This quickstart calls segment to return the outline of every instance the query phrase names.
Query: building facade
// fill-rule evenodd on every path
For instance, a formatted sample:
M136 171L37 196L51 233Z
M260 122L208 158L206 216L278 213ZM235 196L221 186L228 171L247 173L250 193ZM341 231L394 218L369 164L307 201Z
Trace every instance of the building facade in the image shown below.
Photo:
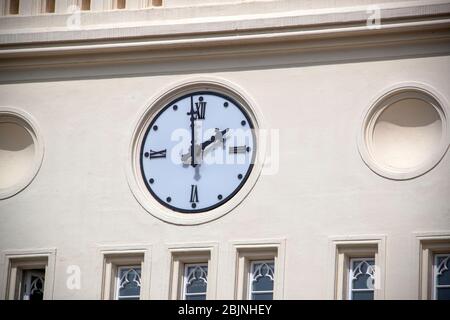
M260 0L82 0L0 0L0 299L450 299L450 290L450 46L450 1L344 0L340 1Z

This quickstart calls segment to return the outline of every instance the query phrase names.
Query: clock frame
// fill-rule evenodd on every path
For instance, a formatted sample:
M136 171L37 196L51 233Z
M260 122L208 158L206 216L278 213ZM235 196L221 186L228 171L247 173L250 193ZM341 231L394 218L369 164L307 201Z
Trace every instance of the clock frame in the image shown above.
M212 221L228 213L238 206L248 195L253 188L261 173L264 159L264 154L256 147L260 145L258 131L261 126L261 115L255 104L243 90L235 85L223 79L201 77L189 82L180 82L154 96L145 106L135 122L129 145L129 154L126 171L129 187L139 204L149 213L160 220L177 225L192 225L201 224ZM167 108L171 106L171 102L186 96L194 92L210 92L230 100L239 108L244 110L243 114L247 116L252 129L255 148L249 170L243 176L238 188L219 203L196 211L195 214L186 214L191 210L175 210L152 194L148 187L141 170L141 158L144 139L155 119Z

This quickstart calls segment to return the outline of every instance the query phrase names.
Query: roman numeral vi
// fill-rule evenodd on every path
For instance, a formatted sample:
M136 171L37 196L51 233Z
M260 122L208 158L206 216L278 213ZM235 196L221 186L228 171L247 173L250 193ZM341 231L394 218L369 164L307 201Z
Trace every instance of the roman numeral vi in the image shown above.
M198 203L199 201L198 196L198 192L197 185L191 185L191 191L190 202L193 203Z

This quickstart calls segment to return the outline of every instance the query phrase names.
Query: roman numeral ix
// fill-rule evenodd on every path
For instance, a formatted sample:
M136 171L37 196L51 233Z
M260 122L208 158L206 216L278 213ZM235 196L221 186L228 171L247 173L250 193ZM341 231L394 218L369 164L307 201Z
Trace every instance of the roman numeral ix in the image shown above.
M166 158L166 149L163 149L165 150L157 151L150 150L149 158L151 159L162 158Z

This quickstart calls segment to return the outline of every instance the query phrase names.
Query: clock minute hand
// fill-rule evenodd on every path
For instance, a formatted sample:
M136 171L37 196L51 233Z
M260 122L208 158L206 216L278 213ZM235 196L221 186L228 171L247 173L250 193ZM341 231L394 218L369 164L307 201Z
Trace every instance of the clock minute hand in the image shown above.
M194 116L195 113L194 110L193 96L191 96L191 105L190 112L186 114L190 115L191 138L190 157L191 161L190 162L191 166L195 168L196 165L195 160L195 122L196 118ZM183 156L182 159L183 161Z

